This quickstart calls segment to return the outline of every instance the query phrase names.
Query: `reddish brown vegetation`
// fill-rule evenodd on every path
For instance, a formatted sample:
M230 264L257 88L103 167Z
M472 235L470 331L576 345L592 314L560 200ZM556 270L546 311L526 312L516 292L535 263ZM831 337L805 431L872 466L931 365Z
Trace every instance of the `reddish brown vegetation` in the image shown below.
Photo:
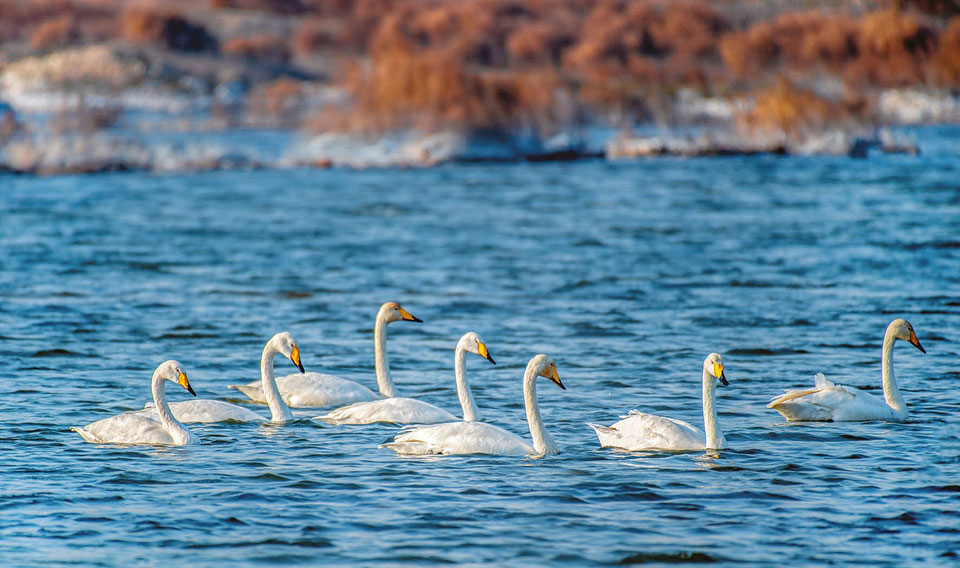
M100 41L113 35L115 17L110 6L82 0L0 0L0 43L11 41L29 40L32 49L46 49L69 43L83 41Z
M819 120L819 98L792 85L838 78L849 101L828 101L830 118L851 110L861 114L873 89L906 86L960 87L960 17L945 19L960 9L960 0L897 0L856 3L812 2L821 9L781 13L769 20L741 19L750 2L710 2L706 0L212 0L195 4L185 0L0 0L0 41L27 41L36 50L119 35L123 41L161 49L214 53L219 48L216 33L222 34L224 54L265 64L255 82L276 77L299 65L303 76L337 73L342 58L348 71L336 80L353 92L354 109L337 109L338 125L368 129L416 126L431 129L449 126L483 129L531 129L544 133L590 116L668 119L677 89L690 88L704 94L757 92L756 109L744 121L752 125L785 125L793 119L803 129ZM291 81L254 85L251 106L273 114L302 105L299 82ZM236 22L261 22L271 14L280 14L263 34ZM210 9L233 12L211 18ZM779 76L790 77L793 82L776 82Z
M271 63L285 63L290 57L288 42L285 38L267 35L256 35L247 37L238 37L225 42L221 48L224 53L254 60L258 60Z
M828 121L845 115L839 106L824 99L811 91L799 88L781 77L773 87L761 90L755 94L753 108L737 117L741 125L751 129L756 129L774 132L782 132L795 137L822 129Z

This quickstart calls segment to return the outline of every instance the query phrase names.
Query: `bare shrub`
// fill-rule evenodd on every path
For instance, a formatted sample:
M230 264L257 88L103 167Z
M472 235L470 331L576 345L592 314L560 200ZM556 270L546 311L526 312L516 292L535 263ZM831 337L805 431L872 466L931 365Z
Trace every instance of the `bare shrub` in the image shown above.
M249 59L277 63L285 63L291 58L287 40L280 37L268 35L255 35L250 36L234 38L225 42L222 47L223 53Z
M754 94L752 108L738 117L741 125L751 129L785 134L798 139L808 133L821 130L827 122L839 114L837 107L811 91L800 89L784 78L780 78L773 87L761 90Z
M43 50L68 44L75 38L76 34L74 17L68 13L64 15L46 20L40 23L32 32L30 36L30 48L36 50Z

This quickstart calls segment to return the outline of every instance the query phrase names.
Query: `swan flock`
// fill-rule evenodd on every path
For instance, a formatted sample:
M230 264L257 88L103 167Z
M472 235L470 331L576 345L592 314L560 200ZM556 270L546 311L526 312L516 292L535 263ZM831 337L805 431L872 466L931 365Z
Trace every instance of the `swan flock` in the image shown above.
M379 446L406 456L479 454L540 457L560 452L557 444L545 427L537 398L536 380L543 377L565 391L556 362L545 354L534 355L527 363L521 383L529 440L484 421L467 379L466 354L474 354L496 364L485 341L475 332L466 332L454 348L454 382L462 418L420 399L397 396L386 353L386 325L396 321L423 322L394 302L387 302L377 311L374 330L374 368L378 393L354 380L304 369L298 344L288 331L277 333L266 342L260 357L260 380L231 387L248 396L250 404L266 404L270 412L269 418L246 406L216 399L195 399L168 403L164 386L168 380L197 397L180 362L171 359L158 365L151 378L152 400L142 410L125 412L73 429L84 441L96 444L163 445L183 446L199 443L199 438L184 424L225 422L286 424L296 420L292 408L338 407L314 419L334 426L382 423L407 425L392 441ZM908 417L907 405L896 383L893 365L893 349L897 340L904 340L926 354L911 323L900 317L889 324L884 334L881 353L882 397L852 387L834 384L822 373L816 374L813 389L788 390L766 405L790 421L901 421ZM701 403L703 431L685 421L634 409L608 427L588 422L601 447L629 451L696 452L727 449L727 441L718 423L717 386L729 386L721 354L709 353L701 366ZM274 377L274 358L279 354L293 363L299 373Z

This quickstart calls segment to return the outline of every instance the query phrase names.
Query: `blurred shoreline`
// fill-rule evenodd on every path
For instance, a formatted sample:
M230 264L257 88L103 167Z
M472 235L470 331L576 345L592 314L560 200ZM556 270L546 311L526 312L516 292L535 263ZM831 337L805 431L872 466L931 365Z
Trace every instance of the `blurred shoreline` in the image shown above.
M164 171L300 167L425 167L452 161L557 160L760 154L867 156L876 152L921 153L923 143L906 134L905 126L960 123L960 2L807 2L801 11L788 2L721 1L479 0L316 2L297 1L121 2L112 0L0 1L0 171L41 175L126 170Z

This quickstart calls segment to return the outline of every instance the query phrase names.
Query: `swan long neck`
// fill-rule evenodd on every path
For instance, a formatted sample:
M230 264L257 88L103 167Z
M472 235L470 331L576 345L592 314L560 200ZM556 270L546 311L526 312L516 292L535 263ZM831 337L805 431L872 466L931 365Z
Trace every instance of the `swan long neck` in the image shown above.
M476 421L480 419L480 412L474 400L471 389L466 376L466 351L459 343L455 351L455 373L457 394L463 413L463 421L468 422Z
M179 443L184 443L191 435L184 425L175 418L172 413L167 402L165 394L165 380L162 376L159 368L154 373L152 379L152 392L155 405L161 423L165 431L174 439Z
M536 366L531 362L525 371L523 385L525 409L528 424L533 441L533 445L538 455L544 455L548 453L556 453L556 444L544 427L537 399L536 389L537 371Z
M705 447L708 449L720 449L726 447L726 441L720 428L717 419L717 414L715 402L716 380L705 367L702 376L702 399L703 415L705 435Z
M271 412L271 422L281 423L293 420L293 414L289 407L282 399L274 375L274 356L279 352L272 342L268 342L264 348L262 353L260 366L261 380L261 386L266 400Z
M905 412L907 407L896 383L893 362L893 349L896 338L892 331L888 329L884 337L882 352L882 382L884 397L887 404L893 409L899 412Z
M379 392L382 396L391 398L396 396L394 382L391 376L386 350L386 334L388 322L383 317L378 314L375 325L375 368Z

